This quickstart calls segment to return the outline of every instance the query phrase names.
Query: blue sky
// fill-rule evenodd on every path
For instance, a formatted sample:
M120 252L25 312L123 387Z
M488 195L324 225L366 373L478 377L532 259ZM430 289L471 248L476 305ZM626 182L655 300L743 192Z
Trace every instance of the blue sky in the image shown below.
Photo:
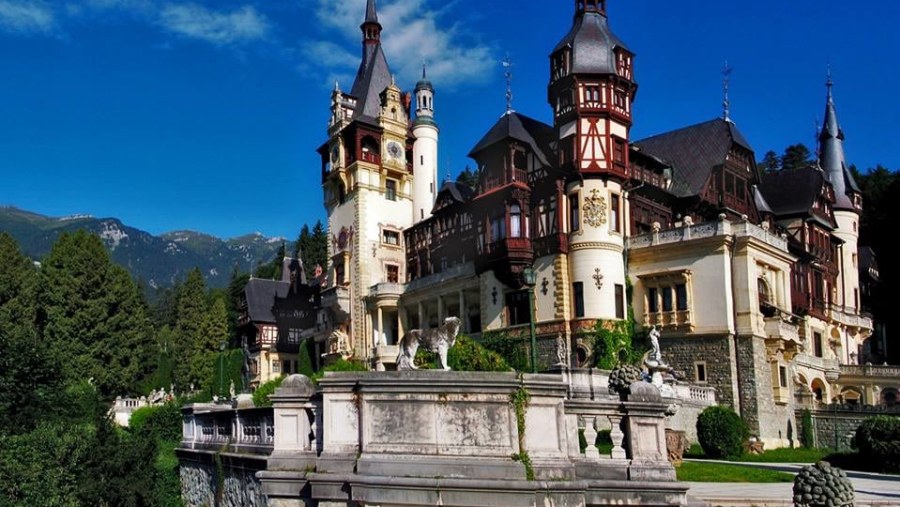
M294 238L303 224L324 218L316 148L324 141L330 92L335 80L349 90L360 55L359 28L366 0L0 0L0 203L55 216L86 213L101 217L116 216L129 224L156 233L189 228L228 238L253 231ZM731 115L761 158L768 149L780 152L788 143L814 143L814 120L824 112L826 64L832 64L839 117L846 135L848 159L862 168L880 164L900 169L898 69L900 1L766 0L747 2L697 0L608 0L613 31L636 53L636 77L639 82L632 141L721 115L723 63L731 65ZM401 88L411 89L425 60L437 91L436 113L441 129L441 176L458 173L469 162L466 153L505 110L505 83L500 61L508 54L514 63L514 109L549 123L546 89L549 52L570 27L574 2L567 0L379 0L387 58Z

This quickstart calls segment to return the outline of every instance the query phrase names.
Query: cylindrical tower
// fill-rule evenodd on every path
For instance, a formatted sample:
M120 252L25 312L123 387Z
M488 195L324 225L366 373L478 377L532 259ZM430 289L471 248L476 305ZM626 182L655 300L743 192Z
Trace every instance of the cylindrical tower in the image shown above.
M417 83L415 90L416 100L416 118L413 124L413 134L415 138L413 149L413 223L417 223L430 217L437 193L438 143L439 129L434 119L434 89L427 77L423 66L422 80Z

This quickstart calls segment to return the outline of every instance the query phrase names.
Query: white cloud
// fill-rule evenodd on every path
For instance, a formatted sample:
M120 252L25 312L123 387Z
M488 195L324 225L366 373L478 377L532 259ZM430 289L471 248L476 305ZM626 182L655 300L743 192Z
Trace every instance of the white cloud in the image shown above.
M390 65L402 83L414 83L420 76L422 63L427 61L429 78L434 82L436 87L451 88L466 83L487 81L497 65L487 45L474 41L469 41L457 26L446 27L441 22L445 13L452 8L444 4L441 11L432 8L427 0L392 0L378 3L379 22L384 26L382 43ZM360 38L359 26L364 17L366 0L347 0L340 2L329 0L319 0L315 13L318 21L326 27L337 30L343 37L346 44L359 43ZM358 51L354 54L343 48L341 55L319 60L320 55L309 52L308 57L317 59L314 63L333 72L353 70L359 63ZM352 60L343 56L352 54Z
M160 26L173 33L187 37L202 40L217 45L225 45L241 43L265 39L270 31L270 25L268 19L251 6L247 6L228 12L222 12L211 10L196 4L166 4L159 13L158 21Z
M38 33L48 34L53 32L56 27L56 17L54 11L42 1L34 0L0 0L0 30L10 32L23 34Z

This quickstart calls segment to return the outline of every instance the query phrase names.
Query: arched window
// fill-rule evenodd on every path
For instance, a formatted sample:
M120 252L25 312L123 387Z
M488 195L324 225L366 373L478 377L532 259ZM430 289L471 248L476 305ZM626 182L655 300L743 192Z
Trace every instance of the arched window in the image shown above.
M775 315L776 307L769 284L764 277L759 277L757 280L757 286L760 309L760 312L767 317L771 317Z
M510 238L517 238L522 237L522 214L520 205L517 203L513 203L510 207Z

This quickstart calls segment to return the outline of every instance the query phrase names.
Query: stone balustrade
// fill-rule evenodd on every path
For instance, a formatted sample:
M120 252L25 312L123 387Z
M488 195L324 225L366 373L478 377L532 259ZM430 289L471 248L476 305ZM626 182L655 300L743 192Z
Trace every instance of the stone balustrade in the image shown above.
M832 319L846 326L867 330L873 330L873 321L871 317L867 315L858 313L854 308L841 306L832 304L828 308L828 316Z
M606 383L589 371L583 375L491 373L405 371L370 373L328 373L316 386L299 374L288 378L273 397L273 408L241 409L211 405L192 405L184 408L184 437L178 453L182 466L182 477L191 498L204 498L204 488L214 487L215 464L220 454L228 465L224 473L245 479L254 477L270 505L300 506L309 501L341 505L538 505L547 500L585 506L645 502L655 505L682 505L687 487L677 483L666 453L665 423L671 400L664 400L655 386L640 381L626 400L607 393ZM579 449L579 431L591 443L606 428L613 442L612 452L602 456L595 446ZM688 389L687 395L707 399L712 392Z

